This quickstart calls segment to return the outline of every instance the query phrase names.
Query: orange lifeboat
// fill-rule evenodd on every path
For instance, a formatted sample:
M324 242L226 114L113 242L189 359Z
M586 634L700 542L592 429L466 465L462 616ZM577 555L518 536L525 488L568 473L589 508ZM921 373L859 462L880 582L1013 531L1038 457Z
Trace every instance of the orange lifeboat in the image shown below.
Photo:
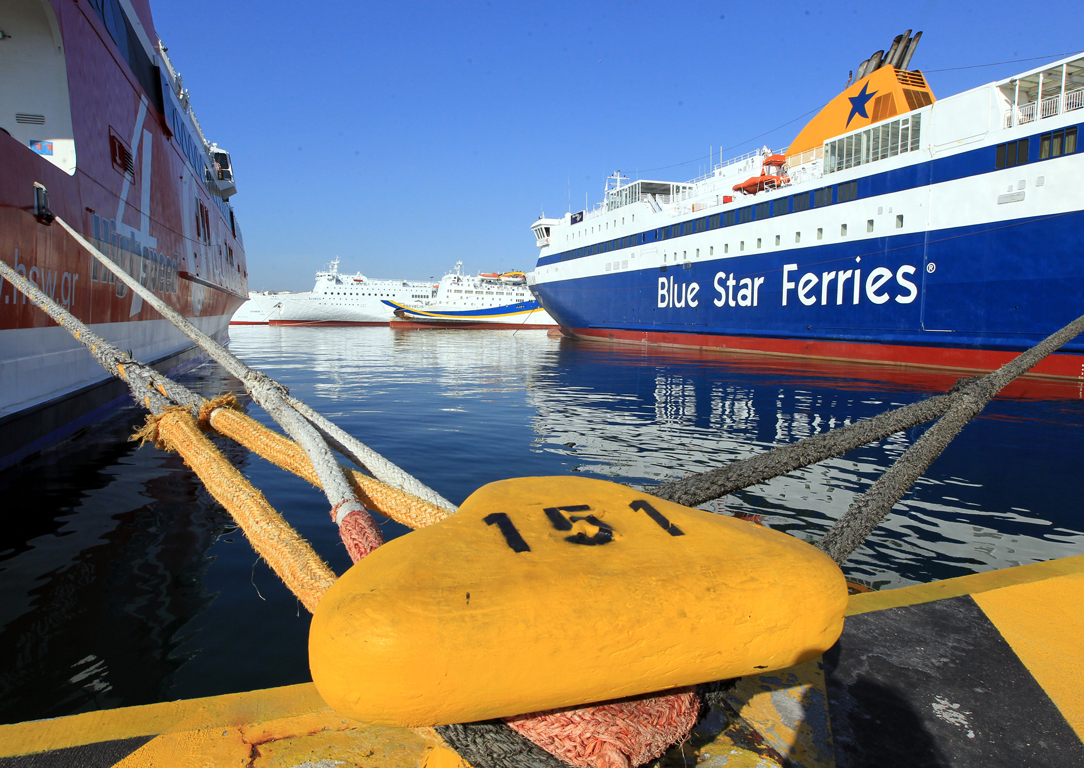
M754 195L758 192L779 187L789 182L789 178L781 173L781 169L786 165L786 157L782 154L775 153L764 156L762 163L762 168L760 176L752 177L741 183L733 186L733 191ZM778 169L773 172L772 169Z
M758 192L779 187L789 182L789 177L782 175L770 175L762 173L760 176L751 177L744 182L734 185L733 191L754 196Z

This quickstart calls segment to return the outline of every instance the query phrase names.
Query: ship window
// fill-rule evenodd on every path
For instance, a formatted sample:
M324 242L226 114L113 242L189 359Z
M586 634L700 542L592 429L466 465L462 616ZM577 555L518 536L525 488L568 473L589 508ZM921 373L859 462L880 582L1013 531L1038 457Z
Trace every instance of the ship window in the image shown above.
M798 212L808 210L810 207L810 193L800 193L802 194L795 195L793 199L793 208L794 212Z
M847 224L842 224L841 227L841 232L840 230L841 237L845 237L847 234Z
M681 235L681 224L676 224L671 226L670 231L671 229L671 237L677 237Z
M903 215L897 215L896 218L896 228L902 228L903 226L904 219Z
M1010 142L997 146L995 154L995 169L1009 168L1026 163L1028 158L1028 139L1021 139L1014 142Z
M817 239L822 241L823 237L823 228L817 228Z
M720 224L720 217L718 213L709 217L709 229L715 229L719 228Z
M857 181L852 181L838 185L837 201L844 202L857 199ZM830 190L824 190L830 194Z
M729 251L729 246L728 244L724 244L724 254L728 253Z
M1059 156L1063 154L1069 154L1075 151L1076 137L1076 128L1071 128L1063 131L1059 131L1042 135L1040 142L1039 160L1041 160Z
M768 201L763 203L760 203L755 206L755 215L757 220L762 220L768 218L769 214L769 205Z
M779 246L781 242L781 236L776 234L775 239L775 246Z
M714 250L714 246L710 246L709 249L709 256L713 256Z
M744 241L740 241L739 248L740 251L744 251Z
M801 237L801 233L799 232L795 232L795 236L794 241L796 243L800 243Z
M825 187L814 192L814 203L815 207L821 207L829 205L832 203L832 187Z
M748 223L752 221L753 211L753 207L747 207L740 210L738 218L740 224Z
M762 246L762 238L757 238L757 247L759 250Z
M735 211L727 211L723 216L723 226L730 226L734 225L735 221Z
M867 220L867 232L873 232L874 230L874 220L870 219L871 220Z

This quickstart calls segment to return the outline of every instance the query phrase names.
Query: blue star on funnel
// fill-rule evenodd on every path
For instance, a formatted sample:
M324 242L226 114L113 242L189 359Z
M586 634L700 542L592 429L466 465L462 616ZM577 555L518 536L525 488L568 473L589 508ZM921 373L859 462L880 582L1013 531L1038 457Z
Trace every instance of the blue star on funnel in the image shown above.
M857 115L864 118L870 118L866 111L866 104L879 92L867 93L868 82L866 83L859 94L854 97L848 97L852 106L848 118L846 126L848 127L853 117Z

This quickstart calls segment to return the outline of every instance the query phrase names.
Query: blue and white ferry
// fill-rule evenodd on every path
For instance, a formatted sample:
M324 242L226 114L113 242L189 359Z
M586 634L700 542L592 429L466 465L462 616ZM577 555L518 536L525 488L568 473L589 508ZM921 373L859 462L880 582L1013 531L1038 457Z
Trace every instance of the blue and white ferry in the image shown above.
M522 272L462 274L462 261L457 261L453 270L442 277L439 284L435 285L432 299L419 302L384 300L383 304L395 313L391 321L393 327L420 327L525 329L556 328L556 323L533 296L527 286L527 276Z
M588 339L688 345L767 353L991 370L1084 312L1084 156L1078 144L1084 121L1084 53L937 101L921 71L907 69L920 35L908 32L861 64L854 81L807 124L786 150L762 149L714 166L708 175L685 183L610 177L603 202L594 209L535 221L532 226L540 252L531 288L566 334ZM1084 340L1076 339L1033 371L1052 376L1084 377Z

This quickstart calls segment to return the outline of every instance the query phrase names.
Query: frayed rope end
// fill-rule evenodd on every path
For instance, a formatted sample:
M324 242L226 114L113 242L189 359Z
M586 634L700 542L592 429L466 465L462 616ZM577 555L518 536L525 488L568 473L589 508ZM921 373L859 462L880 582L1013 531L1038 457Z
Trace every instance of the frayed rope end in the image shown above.
M226 393L203 403L200 408L197 419L200 429L205 432L214 432L213 428L211 424L211 416L214 411L219 408L227 408L236 409L238 404L237 398L231 393Z
M161 419L171 412L179 411L189 413L189 409L183 406L172 406L167 408L160 414L152 414L147 416L144 425L129 437L129 441L140 441L140 447L149 442L162 451L172 452L173 448L164 441L160 435L159 424Z

